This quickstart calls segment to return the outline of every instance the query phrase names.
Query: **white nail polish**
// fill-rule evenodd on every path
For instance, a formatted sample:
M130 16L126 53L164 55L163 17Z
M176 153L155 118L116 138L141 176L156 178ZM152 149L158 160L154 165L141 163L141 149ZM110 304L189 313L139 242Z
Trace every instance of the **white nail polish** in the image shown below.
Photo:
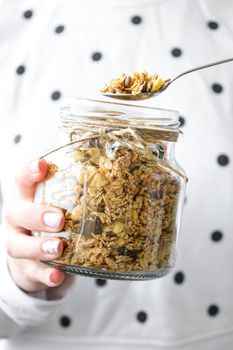
M42 251L46 254L55 255L59 254L58 253L59 240L48 240L42 243Z
M45 213L43 217L43 220L46 225L52 228L56 228L60 226L62 218L62 217L59 213L49 212L47 213Z

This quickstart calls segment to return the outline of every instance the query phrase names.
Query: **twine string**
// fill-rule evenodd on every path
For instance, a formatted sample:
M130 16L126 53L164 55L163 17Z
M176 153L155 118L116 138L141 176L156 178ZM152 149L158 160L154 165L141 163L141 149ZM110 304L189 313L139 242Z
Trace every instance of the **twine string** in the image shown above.
M110 127L100 127L95 125L94 127L90 127L90 125L81 125L73 129L69 127L70 131L68 132L70 140L71 141L53 149L40 157L43 158L61 149L77 144L76 150L80 148L84 142L88 141L101 139L107 142L118 142L122 146L130 149L135 150L142 155L146 156L148 153L148 147L146 141L142 137L142 132L141 135L133 129L128 127L126 128L118 128L118 129ZM177 175L183 178L187 183L188 178L178 170L176 169L164 160L160 159L157 153L156 158L158 163L164 167L169 169ZM155 138L153 142L156 142Z

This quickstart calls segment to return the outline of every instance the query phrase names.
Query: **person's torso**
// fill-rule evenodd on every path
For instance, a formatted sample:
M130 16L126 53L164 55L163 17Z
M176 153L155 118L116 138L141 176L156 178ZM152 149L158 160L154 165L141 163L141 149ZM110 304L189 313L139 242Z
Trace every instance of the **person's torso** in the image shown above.
M77 281L67 300L51 319L32 329L27 330L15 339L1 345L5 349L61 349L65 348L82 350L119 349L214 349L225 344L224 350L229 349L233 334L233 305L231 301L233 254L232 218L233 200L232 162L233 148L232 107L233 69L231 64L210 69L179 80L162 95L144 104L180 110L183 134L176 146L176 157L188 174L187 198L183 214L177 261L174 271L164 278L148 282L126 282L106 281L77 277ZM131 72L145 69L149 72L157 72L166 78L194 66L230 56L233 48L233 28L227 11L218 11L208 6L205 1L170 0L164 1L101 1L91 2L89 8L80 1L47 1L0 2L0 45L1 49L0 66L0 92L3 97L0 105L1 125L1 154L6 170L25 152L33 158L56 144L56 127L59 116L58 104L63 96L98 97L99 87L121 72ZM5 195L12 189L7 171L1 170L3 191Z

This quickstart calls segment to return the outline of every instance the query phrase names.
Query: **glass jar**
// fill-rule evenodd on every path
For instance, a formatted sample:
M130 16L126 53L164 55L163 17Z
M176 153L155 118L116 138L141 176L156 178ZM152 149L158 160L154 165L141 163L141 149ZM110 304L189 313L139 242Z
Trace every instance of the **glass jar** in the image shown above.
M44 262L65 271L93 277L129 280L140 280L157 278L165 275L174 267L178 234L180 225L182 207L184 199L186 176L174 157L174 146L179 134L178 112L141 106L74 98L64 100L61 110L61 127L68 137L65 143L42 156L48 163L48 172L46 178L37 187L35 202L62 208L65 216L65 223L61 233L34 232L33 235L46 236L56 235L62 238L64 248L62 256L56 261Z

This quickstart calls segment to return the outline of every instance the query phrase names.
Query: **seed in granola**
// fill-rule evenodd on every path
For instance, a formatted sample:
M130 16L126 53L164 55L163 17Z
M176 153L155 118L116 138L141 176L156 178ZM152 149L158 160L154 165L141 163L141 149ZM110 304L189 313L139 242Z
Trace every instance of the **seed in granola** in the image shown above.
M124 228L124 224L122 222L118 221L116 221L113 226L113 232L117 234L122 232Z
M126 88L130 87L131 79L131 77L130 76L126 76L124 79L124 87Z
M151 199L157 199L155 200L162 199L163 195L162 191L161 190L157 190L157 191L150 192L149 195Z
M80 226L81 228L80 223L75 223L72 227L72 232L75 232L77 235L80 231Z
M105 210L105 205L102 201L97 207L97 212L104 212Z
M102 223L99 217L96 217L95 222L95 234L101 234L102 230Z
M93 234L93 221L89 220L86 220L84 223L83 227L81 232L80 232L85 239L88 239L92 237L91 234L92 232Z
M142 86L141 92L143 93L147 92L147 82L145 81Z
M127 249L125 246L123 246L118 249L118 254L121 255L127 255L128 250Z
M128 256L134 258L138 257L136 256L142 251L140 250L135 250L137 249L130 250L128 249L124 246L123 246L119 248L118 251L119 255Z
M134 258L137 258L138 254L141 253L141 250L140 250L132 249L134 250L129 250L127 251L127 255Z
M137 165L133 163L129 165L129 171L132 172L137 169L139 169L139 165Z
M114 232L110 231L111 232L106 232L106 236L110 238L116 237L116 234Z

